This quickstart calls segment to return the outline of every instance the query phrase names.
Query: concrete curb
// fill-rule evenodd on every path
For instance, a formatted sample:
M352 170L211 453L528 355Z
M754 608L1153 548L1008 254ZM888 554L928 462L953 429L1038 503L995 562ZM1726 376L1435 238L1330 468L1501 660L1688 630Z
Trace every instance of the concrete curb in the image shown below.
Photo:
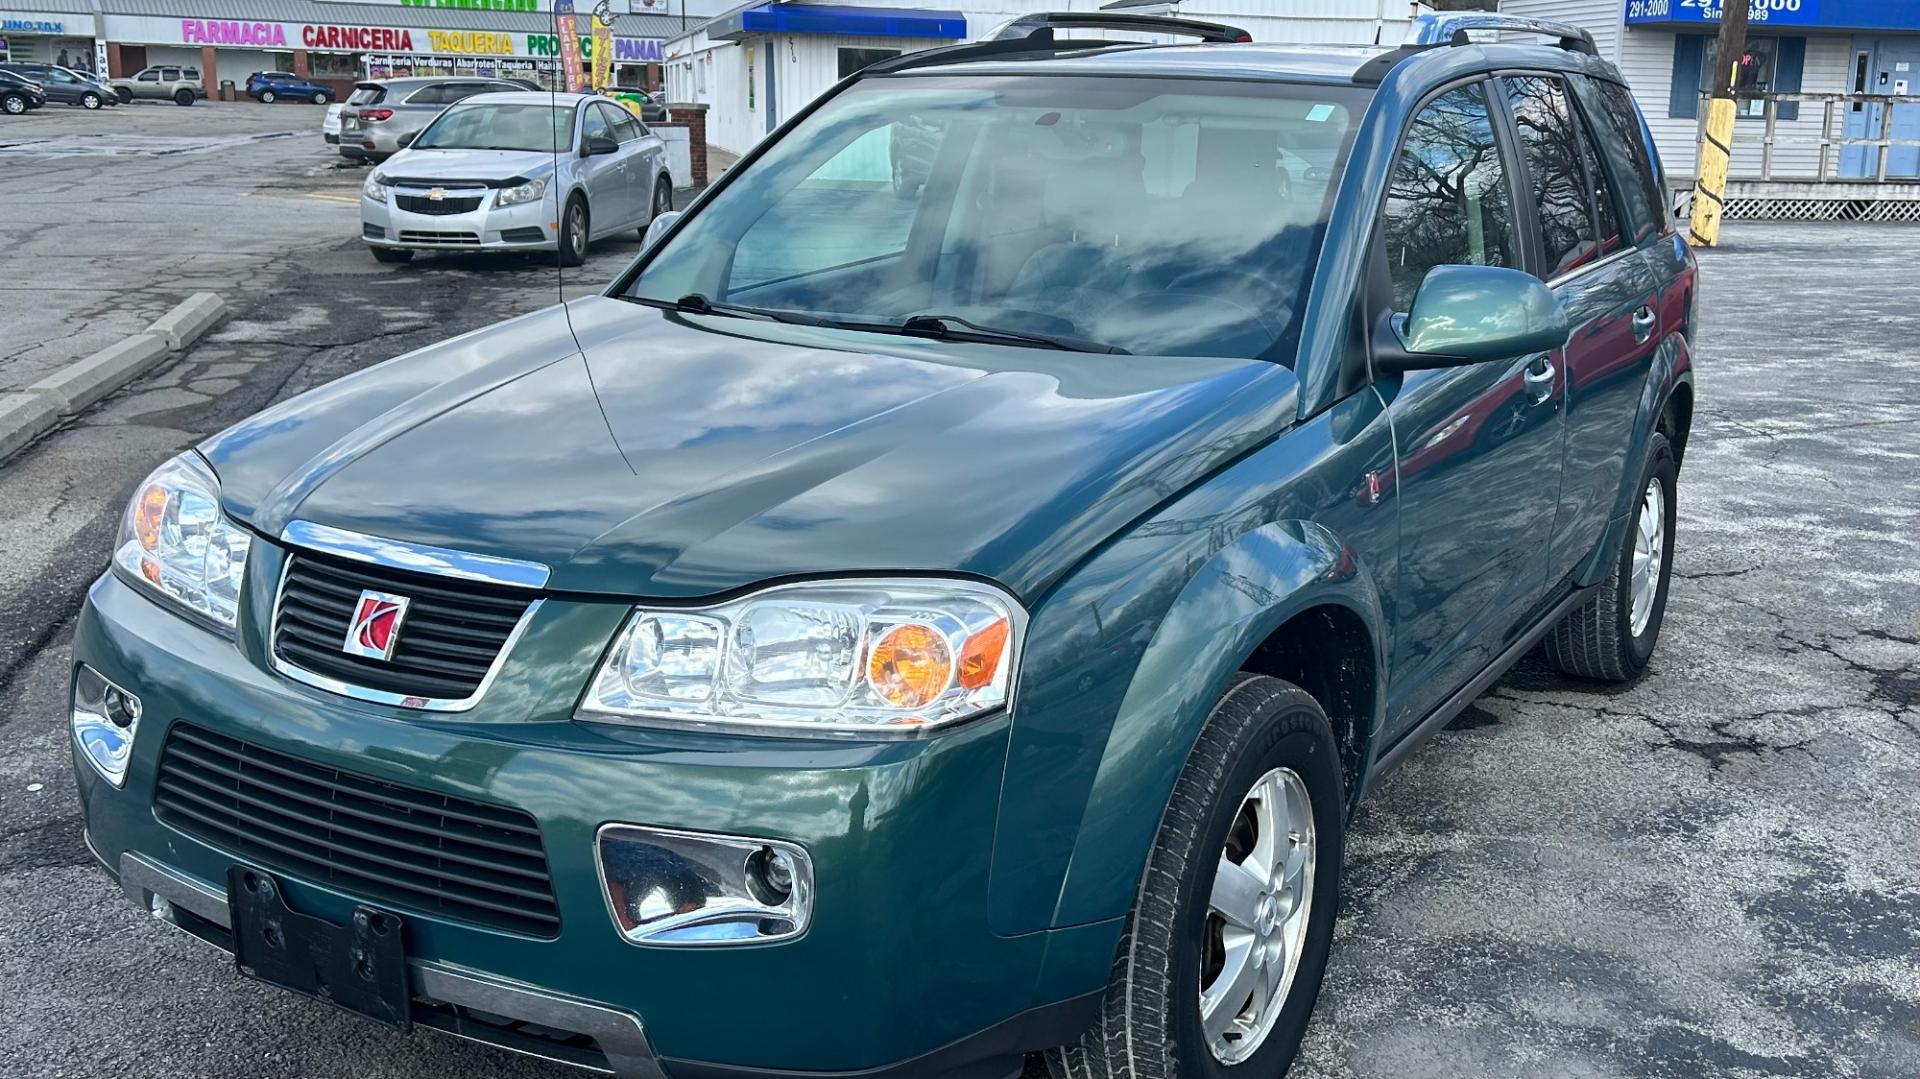
M196 293L154 322L149 329L74 362L18 392L0 393L0 462L5 460L67 419L157 367L171 353L185 349L217 323L226 310L218 294Z

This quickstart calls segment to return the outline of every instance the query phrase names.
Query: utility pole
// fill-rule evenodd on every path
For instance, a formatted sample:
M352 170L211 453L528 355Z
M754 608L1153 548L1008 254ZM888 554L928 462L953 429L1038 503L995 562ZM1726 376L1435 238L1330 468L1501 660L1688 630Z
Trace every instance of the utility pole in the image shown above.
M1750 0L1723 0L1715 63L1705 125L1698 153L1689 242L1695 246L1713 247L1718 245L1737 109L1734 93L1739 83L1740 66L1744 58Z

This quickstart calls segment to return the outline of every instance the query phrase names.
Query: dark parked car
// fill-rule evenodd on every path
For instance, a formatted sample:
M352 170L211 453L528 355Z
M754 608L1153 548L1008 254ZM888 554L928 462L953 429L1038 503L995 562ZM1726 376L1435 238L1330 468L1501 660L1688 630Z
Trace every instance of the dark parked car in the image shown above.
M291 73L281 72L255 72L246 79L245 92L263 104L284 100L324 105L333 99L333 87Z
M55 65L27 62L0 63L0 69L39 84L51 102L80 106L90 110L119 104L118 96L104 81L90 74Z
M1644 671L1661 631L1692 400L1693 256L1666 219L1652 144L1622 77L1578 27L1488 15L1426 16L1397 49L1260 45L1220 25L1100 12L1021 18L992 40L885 59L837 86L652 233L640 257L604 291L435 345L277 405L165 463L140 486L74 635L72 740L89 847L140 909L236 955L239 970L403 1029L415 1024L633 1078L1010 1079L1040 1050L1056 1077L1268 1079L1286 1071L1308 1026L1334 937L1347 822L1363 795L1528 652L1599 684ZM932 179L896 194L885 132L910 115L927 138ZM1276 198L1283 150L1337 141L1323 187ZM1199 44L1150 45L1066 36L1076 28L1195 35ZM488 200L514 177L437 192ZM1476 26L1552 44L1467 42Z
M40 84L6 70L0 69L0 112L16 115L44 106L49 98Z

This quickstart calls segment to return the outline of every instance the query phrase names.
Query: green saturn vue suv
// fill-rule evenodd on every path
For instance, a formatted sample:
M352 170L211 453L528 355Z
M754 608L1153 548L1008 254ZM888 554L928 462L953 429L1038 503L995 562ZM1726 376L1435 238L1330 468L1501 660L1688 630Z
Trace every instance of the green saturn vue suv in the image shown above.
M1057 1076L1183 1079L1278 1076L1297 1054L1333 943L1347 821L1370 785L1534 648L1571 675L1618 682L1644 671L1662 623L1693 390L1688 344L1696 264L1666 219L1657 157L1630 94L1581 29L1487 15L1427 16L1397 49L1256 45L1230 26L1102 13L1023 17L987 41L895 57L837 85L671 218L608 289L399 357L279 404L167 461L138 487L76 631L70 724L90 849L141 910L232 953L238 971L403 1030L422 1027L639 1079L1009 1079L1038 1053ZM1147 30L1199 39L1176 45L1105 40L1085 30ZM900 184L896 137L925 171Z

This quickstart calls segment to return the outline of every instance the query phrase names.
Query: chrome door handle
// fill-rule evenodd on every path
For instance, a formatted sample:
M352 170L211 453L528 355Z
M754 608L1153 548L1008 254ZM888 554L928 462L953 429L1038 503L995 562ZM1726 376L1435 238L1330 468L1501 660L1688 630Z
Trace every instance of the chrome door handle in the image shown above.
M1543 405L1553 398L1557 370L1549 357L1543 356L1526 369L1522 376L1533 405Z
M1653 335L1657 319L1656 313L1650 305L1644 305L1635 312L1632 320L1633 332L1638 343L1644 343Z

